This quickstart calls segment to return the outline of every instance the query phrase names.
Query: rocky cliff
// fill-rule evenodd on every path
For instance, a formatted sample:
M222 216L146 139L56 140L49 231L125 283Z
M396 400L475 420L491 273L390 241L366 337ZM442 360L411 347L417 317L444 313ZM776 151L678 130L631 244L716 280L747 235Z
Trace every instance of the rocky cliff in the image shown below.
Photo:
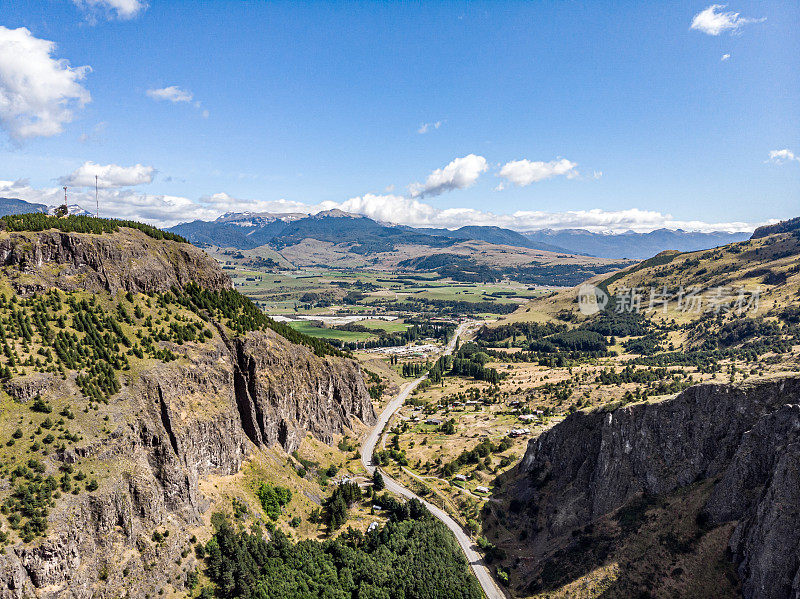
M528 507L524 524L529 533L527 545L533 557L544 555L563 539L640 496L661 496L703 480L714 481L713 489L703 509L703 518L713 525L731 522L734 526L729 545L745 597L780 599L800 596L800 395L800 378L786 378L736 385L698 385L669 400L620 408L610 412L576 413L529 443L510 494Z
M11 540L0 556L0 598L156 597L163 588L183 589L185 576L197 566L189 541L191 532L206 524L211 506L200 490L200 480L210 475L233 475L259 447L279 446L291 453L308 433L327 443L359 422L372 423L376 417L357 362L346 358L317 356L309 347L294 344L267 328L238 335L211 317L207 337L197 342L160 341L158 347L176 357L165 361L143 358L119 373L122 388L100 407L90 401L84 411L84 390L74 372L63 377L47 372L29 374L6 381L7 396L0 432L4 441L17 425L31 418L30 404L35 397L54 407L51 415L77 413L63 425L77 443L53 444L53 451L23 453L22 462L35 455L44 465L44 474L60 477L73 466L99 481L92 493L58 493L49 510L47 535L33 541ZM50 232L0 235L0 256L5 261L7 278L21 295L52 282L68 290L81 285L96 291L160 291L192 281L226 290L231 283L213 260L189 245L154 240L127 229L118 234L103 236ZM0 497L13 492L14 479L0 478ZM171 322L190 322L191 312L175 312ZM98 303L118 304L107 294L100 293ZM168 309L153 307L153 314L165 319ZM151 296L137 296L143 305L156 304Z
M230 279L205 253L189 244L154 239L135 229L122 228L114 234L80 234L51 230L36 232L16 232L0 231L0 265L13 286L22 293L39 292L54 287L66 290L82 289L112 292L123 291L140 292L167 291L172 285L181 286L192 281L208 289L215 290L232 287Z

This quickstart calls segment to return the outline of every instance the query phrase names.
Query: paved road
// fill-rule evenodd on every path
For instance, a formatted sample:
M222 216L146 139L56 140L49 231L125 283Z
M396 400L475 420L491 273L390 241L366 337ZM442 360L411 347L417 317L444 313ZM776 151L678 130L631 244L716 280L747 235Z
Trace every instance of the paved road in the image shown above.
M422 502L431 513L452 531L469 562L485 594L488 599L506 599L506 595L496 583L489 570L470 538L458 523L443 510L418 496L395 480L382 472L387 490L410 499L415 498ZM392 399L380 415L378 420L361 447L361 460L368 473L372 475L376 468L371 461L377 443L383 431L391 417L404 403L406 399L413 391L428 375L424 375L404 387L398 395ZM444 350L444 355L449 354L453 352L457 340L464 332L470 323L466 322L459 325L453 337Z

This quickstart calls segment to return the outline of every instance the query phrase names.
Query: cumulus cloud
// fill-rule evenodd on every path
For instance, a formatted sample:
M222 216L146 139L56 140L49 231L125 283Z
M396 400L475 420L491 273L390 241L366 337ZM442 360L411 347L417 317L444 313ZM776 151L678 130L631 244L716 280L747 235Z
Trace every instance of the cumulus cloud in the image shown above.
M741 17L740 13L731 11L723 12L722 9L726 8L726 5L713 4L695 15L692 21L690 28L711 35L716 36L726 31L733 33L737 33L745 24L764 22L766 18L749 18Z
M230 212L259 212L282 213L311 213L326 209L323 205L312 206L299 202L284 199L272 200L256 200L237 198L224 192L218 192L200 197L199 204L205 209L215 211L217 215Z
M730 59L731 55L728 53L724 54L723 54L721 58L721 61L726 61Z
M771 162L777 164L783 164L787 162L795 161L800 162L800 157L795 155L791 150L787 149L783 149L781 150L774 150L769 152L769 157L767 162Z
M456 228L466 225L498 226L523 231L550 228L554 229L581 228L596 232L621 232L628 231L647 232L661 228L701 231L753 231L754 225L742 222L724 222L710 223L702 221L682 221L660 212L635 209L608 211L600 209L556 212L540 211L518 211L511 214L496 214L469 208L439 209L418 200L394 195L367 195L351 198L341 203L327 202L317 206L308 206L306 212L314 212L324 209L338 208L347 212L361 214L380 221L420 227L435 227Z
M532 183L550 179L557 176L565 176L570 179L578 176L576 169L578 164L562 158L547 162L539 161L532 161L525 159L509 162L502 166L498 176L518 186L526 186ZM501 184L500 188L505 187Z
M152 182L155 171L154 167L137 164L133 166L121 166L114 164L102 165L88 161L70 174L60 178L59 182L63 185L74 187L95 187L95 176L97 176L98 187L106 189L135 186Z
M470 154L461 158L457 158L444 167L437 169L430 174L424 183L414 183L408 187L412 197L437 196L447 191L469 188L476 182L480 175L488 169L488 163L484 157Z
M99 191L99 211L101 217L107 217L136 220L166 227L197 218L207 220L212 220L221 214L219 208L206 206L202 202L179 196L146 194L137 192L129 188L117 189L106 188ZM63 191L60 187L38 188L32 187L27 180L9 181L0 181L0 197L18 198L30 202L56 206L63 203ZM69 191L68 201L71 205L75 204L95 212L95 189L79 188Z
M91 100L90 93L80 83L91 70L89 66L71 68L66 60L51 57L56 47L53 42L35 38L27 28L10 29L0 26L0 125L14 141L19 141L36 137L48 137L61 133L65 124L73 120L75 109L80 109Z
M182 103L180 102L190 103L193 99L193 94L189 91L173 85L167 87L147 90L146 93L150 98L157 100L165 100L174 103Z
M102 18L109 19L128 20L137 16L147 8L147 4L139 0L73 0L74 4L84 11L92 19Z
M417 200L390 194L385 195L365 194L365 195L352 198L340 203L332 203L326 204L326 209L338 208L346 212L363 215L378 221L390 223L407 224L418 222L429 222L436 217L438 211L431 206Z
M165 227L197 219L212 220L227 212L315 213L336 208L354 214L361 214L382 222L421 227L441 227L454 229L466 225L498 226L523 231L542 229L582 228L595 232L647 232L661 228L695 231L726 231L731 232L752 231L756 225L742 222L681 221L661 212L636 209L606 211L601 209L566 211L518 211L511 214L496 214L471 208L457 208L439 209L417 199L390 194L368 194L350 198L341 202L327 201L312 205L285 199L271 200L253 200L234 197L221 191L195 200L179 196L145 194L129 189L100 189L99 200L101 216L138 220ZM8 197L55 206L63 202L63 190L58 187L39 189L31 187L28 181L0 181L0 197ZM91 209L94 205L94 189L70 191L69 202Z
M426 134L430 129L436 130L440 128L443 122L440 121L429 123L425 123L421 124L419 128L417 129L417 133L422 134Z

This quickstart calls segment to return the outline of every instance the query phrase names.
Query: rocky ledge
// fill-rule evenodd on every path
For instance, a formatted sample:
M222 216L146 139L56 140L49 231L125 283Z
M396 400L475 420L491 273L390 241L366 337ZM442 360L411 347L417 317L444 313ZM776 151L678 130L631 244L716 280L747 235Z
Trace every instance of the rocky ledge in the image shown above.
M533 506L529 540L532 555L542 556L558 537L585 526L643 494L660 495L708 478L717 480L703 512L714 524L736 523L728 546L740 577L744 598L786 599L800 596L800 377L790 377L736 385L705 384L692 387L676 397L656 403L637 404L608 412L576 413L529 443L511 494L519 500Z
M112 235L61 232L56 230L36 232L0 232L0 265L13 286L21 293L45 291L54 286L67 291L82 289L97 291L161 292L193 282L209 290L227 289L232 287L231 281L212 259L199 249L187 243L154 239L137 230L123 227Z

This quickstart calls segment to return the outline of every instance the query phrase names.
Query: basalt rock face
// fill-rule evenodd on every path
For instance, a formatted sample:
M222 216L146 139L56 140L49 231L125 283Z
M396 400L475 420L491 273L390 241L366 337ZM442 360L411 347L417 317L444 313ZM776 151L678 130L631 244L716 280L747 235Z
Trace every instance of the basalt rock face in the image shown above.
M203 524L209 506L199 489L200 479L209 474L234 475L253 446L281 445L288 453L296 449L307 432L326 442L360 420L371 424L376 417L357 362L347 359L316 356L309 348L292 344L272 331L250 333L243 339L226 340L222 335L199 347L174 346L170 349L188 359L159 365L137 376L113 401L119 408L110 439L87 442L57 458L67 464L86 457L112 466L115 478L91 496L82 495L67 507L53 514L48 538L39 544L14 546L0 556L0 598L45 597L89 598L96 596L101 571L107 578L100 587L108 592L126 590L130 598L152 594L175 573L175 562L187 545L188 531ZM167 529L174 533L157 545L150 540L154 531ZM72 381L67 381L58 392L79 393ZM127 568L127 577L142 581L136 590L122 573ZM196 565L190 555L185 564Z
M237 340L234 349L236 361L234 384L243 429L254 443L271 445L279 442L289 453L296 449L307 431L327 443L331 442L334 434L342 434L346 427L351 427L353 417L367 423L375 422L375 414L362 377L354 372L355 363L348 360L322 360L304 348L280 342L281 338L274 335L249 335L243 340ZM307 390L298 394L298 388Z
M123 227L113 235L76 234L52 230L37 232L0 232L0 263L13 286L23 293L45 291L53 286L66 290L84 289L110 292L125 291L138 292L163 291L192 282L211 290L232 288L231 281L219 267L204 253L190 244L154 239L137 230Z
M63 494L50 512L47 537L30 543L14 542L0 556L0 599L45 598L156 597L161 589L182 590L186 573L200 566L189 545L190 535L206 536L211 501L200 489L204 477L236 474L256 448L279 445L291 453L308 433L327 443L359 421L370 424L376 417L358 363L346 358L316 356L307 346L295 345L271 330L255 331L239 338L217 323L209 322L213 337L202 343L161 343L179 358L118 373L123 388L103 408L109 419L99 419L96 429L83 429L81 442L52 451L46 458L49 473L76 462L99 480L99 488L91 493ZM164 290L190 280L221 290L231 285L217 264L189 245L140 239L145 248L123 249L138 242L138 230L105 237L48 232L34 234L33 247L21 248L22 241L0 233L0 255L7 265L6 274L21 289L31 290L49 276L65 289L81 281L100 290ZM36 395L49 403L82 397L73 374L64 380L57 376L33 375L8 382L13 401L26 402ZM0 478L0 491L8 491L9 482ZM170 533L156 541L153 532Z
M621 507L639 494L665 494L703 479L718 479L704 510L712 523L737 522L730 540L730 550L739 573L744 597L788 598L800 597L800 378L794 377L737 385L697 385L674 398L659 403L634 405L609 412L576 413L529 443L513 493L517 499L536 507L530 544L533 555L542 555L559 537Z

